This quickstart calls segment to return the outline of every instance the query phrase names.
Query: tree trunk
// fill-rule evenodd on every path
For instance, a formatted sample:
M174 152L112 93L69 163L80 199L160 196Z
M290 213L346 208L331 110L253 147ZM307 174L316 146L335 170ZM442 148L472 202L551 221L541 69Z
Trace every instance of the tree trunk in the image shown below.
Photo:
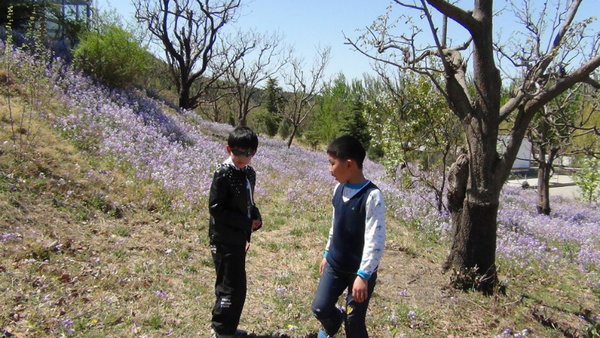
M497 137L494 133L472 137L476 132L472 129L468 132L469 154L462 154L453 165L449 174L449 181L448 198L452 221L453 230L452 246L448 257L443 266L444 270L452 270L451 284L457 288L465 290L473 288L486 294L492 294L498 284L495 262L497 223L497 215L501 185L498 180L501 175L497 172L498 158L495 146Z
M238 125L241 126L245 126L243 127L247 126L247 122L246 117L247 116L243 115L242 116L239 120Z
M537 210L539 214L550 215L551 210L550 206L549 189L550 184L549 182L552 175L554 161L557 157L560 147L551 148L548 153L542 144L540 146L540 150L538 162L539 163L538 178L538 195Z
M537 191L538 197L537 208L537 212L540 214L549 215L551 210L550 206L549 191L549 184L551 168L548 164L543 161L539 161L538 178L537 183L538 181Z
M289 150L290 146L291 148L292 143L298 128L295 124L289 137L287 145Z
M185 109L193 109L192 103L190 97L190 88L184 85L183 84L181 88L179 91L179 107Z
M496 217L498 209L498 204L469 201L469 197L467 197L461 212L452 217L457 221L454 225L452 248L444 266L445 270L452 268L454 274L451 282L455 287L465 290L474 288L487 294L493 293L498 282L495 264L496 238Z
M238 116L238 125L241 126L247 126L247 120L248 110L246 105L242 104L241 104L239 109Z
M238 125L241 126L247 126L247 122L248 108L247 104L241 100L238 99Z
M221 120L221 116L220 111L216 100L212 105L213 119L211 119L215 122L224 122L222 121Z

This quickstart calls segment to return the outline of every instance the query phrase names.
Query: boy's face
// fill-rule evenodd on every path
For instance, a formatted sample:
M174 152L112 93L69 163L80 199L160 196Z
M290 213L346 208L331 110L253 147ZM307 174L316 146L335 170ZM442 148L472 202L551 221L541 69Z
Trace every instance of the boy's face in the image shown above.
M232 148L227 144L227 151L231 157L232 160L235 166L241 169L250 164L251 160L255 153L255 150L250 149L246 149Z
M345 183L349 181L351 177L351 172L352 160L348 159L347 160L343 160L328 154L329 160L330 165L329 170L332 176L334 176L336 180L340 183Z

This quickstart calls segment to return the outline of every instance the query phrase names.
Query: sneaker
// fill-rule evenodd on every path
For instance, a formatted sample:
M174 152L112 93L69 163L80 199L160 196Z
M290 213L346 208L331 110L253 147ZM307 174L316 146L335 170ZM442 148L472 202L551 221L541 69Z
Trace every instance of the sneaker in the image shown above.
M342 323L345 322L346 318L346 312L343 306L338 304L336 304L335 307L337 310L342 316ZM321 328L318 333L317 338L323 338L334 337L329 335L328 335L324 329L322 328Z
M327 334L324 329L321 328L318 333L317 338L328 338L332 336L327 335Z

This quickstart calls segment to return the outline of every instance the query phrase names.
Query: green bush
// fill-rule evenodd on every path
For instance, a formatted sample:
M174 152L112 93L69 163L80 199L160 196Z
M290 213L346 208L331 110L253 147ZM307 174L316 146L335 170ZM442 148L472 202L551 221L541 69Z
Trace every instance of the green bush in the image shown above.
M150 54L136 41L131 33L115 25L109 25L101 32L86 32L82 37L79 44L74 50L74 66L93 76L108 86L122 88L136 84L147 70L151 60Z
M597 202L600 198L600 160L595 158L587 158L583 160L583 164L579 171L574 175L574 180L577 185L582 191L582 200L589 202Z

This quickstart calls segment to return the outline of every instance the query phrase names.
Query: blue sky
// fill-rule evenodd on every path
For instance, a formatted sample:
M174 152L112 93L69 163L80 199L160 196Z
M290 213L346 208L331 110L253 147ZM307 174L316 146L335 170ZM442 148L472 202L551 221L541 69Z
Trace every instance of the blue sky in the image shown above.
M261 33L277 32L281 35L285 43L294 47L296 57L305 58L305 65L311 65L317 47L331 47L331 58L326 71L326 77L331 78L342 72L348 80L353 79L362 79L364 73L372 73L369 59L344 44L344 34L355 39L359 34L356 29L363 31L365 27L370 25L380 15L385 14L386 8L391 2L387 0L244 0L242 4L239 20L233 24L243 30L252 29ZM135 23L133 16L133 7L130 0L94 0L95 5L102 10L111 9L116 9L127 23ZM578 17L600 14L594 3L598 4L598 0L585 0L579 10ZM462 28L450 35L458 41L462 41ZM472 1L461 0L461 4L466 8L472 7ZM497 24L506 24L509 28L515 22L502 22L498 21ZM504 1L498 1L499 5L503 5ZM395 11L399 10L399 6L395 5Z
M314 58L317 47L331 47L331 58L326 71L328 78L336 75L341 72L349 79L362 79L363 73L371 71L370 63L368 59L344 44L344 33L348 36L353 38L359 36L355 29L362 29L370 24L380 15L385 12L388 1L346 0L252 0L243 2L239 20L235 25L241 28L252 28L261 33L277 32L281 35L285 43L293 46L297 57L305 58L305 65L311 64ZM96 5L102 10L115 8L126 22L134 22L132 5L129 0L112 1L108 0L96 0Z

